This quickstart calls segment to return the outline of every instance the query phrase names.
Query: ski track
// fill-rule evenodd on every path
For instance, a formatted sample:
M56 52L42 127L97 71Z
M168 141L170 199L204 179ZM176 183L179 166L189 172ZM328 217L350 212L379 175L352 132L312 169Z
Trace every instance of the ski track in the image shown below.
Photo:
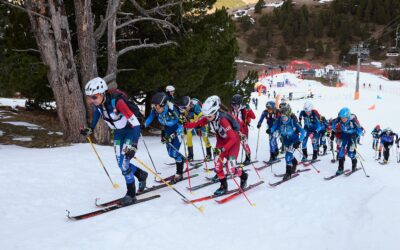
M113 189L89 144L77 144L67 147L48 149L31 149L8 145L0 145L0 215L0 229L1 249L167 249L230 249L289 249L304 250L314 249L335 250L374 249L399 250L400 201L398 197L400 186L400 169L396 159L396 149L391 150L391 162L383 167L373 159L374 153L371 149L371 131L378 121L383 128L389 126L397 133L400 118L392 115L398 112L396 105L400 92L400 83L387 82L376 76L362 73L360 83L373 83L373 88L364 90L361 86L361 100L352 101L355 73L343 71L341 80L349 86L341 88L327 88L314 81L302 81L291 75L285 75L296 86L285 89L275 89L280 95L294 91L307 93L311 89L315 95L314 106L327 118L332 117L344 106L348 106L355 113L366 130L366 134L358 150L366 160L363 164L370 178L366 178L362 169L349 177L342 176L326 182L322 177L331 175L336 171L338 162L331 164L331 154L322 157L320 162L313 164L322 172L318 174L315 170L302 173L296 178L274 188L267 184L281 179L273 176L269 168L259 171L266 183L247 192L249 199L257 205L253 209L241 195L225 205L218 205L214 200L198 203L206 208L203 215L190 205L183 204L180 197L168 187L145 195L160 194L161 198L80 221L67 220L65 209L69 209L73 215L95 210L94 201L97 196L104 202L125 194L124 180L116 164L112 147L96 145L113 181L119 183L120 189ZM165 145L161 144L158 137L144 137L159 170L164 177L174 173L175 168L163 164L172 161L167 155ZM213 193L218 187L218 183L196 191L192 195L186 189L188 182L177 183L176 188L190 199L198 198ZM261 128L257 167L269 158L265 122ZM257 121L253 121L249 141L254 159L257 139ZM190 172L201 174L192 180L192 186L204 183L207 174L200 168ZM138 157L151 167L144 145L139 141ZM199 139L194 137L195 159L202 157ZM300 111L305 99L290 102L294 112ZM259 180L252 166L246 166L250 171L249 185ZM282 161L272 166L275 173L285 172L285 163ZM256 113L258 119L267 100L267 97L259 97L259 108ZM382 83L384 91L377 92L378 81ZM345 169L352 167L348 157L345 163ZM150 174L148 186L156 184ZM233 181L229 180L229 188L236 187ZM372 104L376 104L375 110L367 110ZM299 159L300 154L296 151L295 156ZM378 93L383 99L377 99Z

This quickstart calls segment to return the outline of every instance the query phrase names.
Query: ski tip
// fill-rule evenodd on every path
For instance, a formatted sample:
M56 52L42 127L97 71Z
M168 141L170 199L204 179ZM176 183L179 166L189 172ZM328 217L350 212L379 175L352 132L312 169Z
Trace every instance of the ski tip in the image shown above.
M250 204L253 206L251 207L256 207L256 204L254 203Z
M67 214L67 218L71 220L76 220L74 218L70 216L70 211L66 209Z

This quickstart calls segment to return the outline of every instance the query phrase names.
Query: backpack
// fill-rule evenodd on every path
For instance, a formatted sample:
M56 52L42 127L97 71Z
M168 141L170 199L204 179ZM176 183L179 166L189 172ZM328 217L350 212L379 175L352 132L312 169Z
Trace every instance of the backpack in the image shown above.
M229 114L223 111L219 111L221 118L225 118L229 121L231 125L233 130L238 132L239 130L240 132L240 126L239 124L234 117L233 117Z
M129 108L134 114L139 121L140 122L142 123L144 121L144 117L139 108L129 97L124 91L117 89L110 89L106 92L110 95L111 99L111 104L114 110L116 109L116 105L117 101L121 99L126 103Z

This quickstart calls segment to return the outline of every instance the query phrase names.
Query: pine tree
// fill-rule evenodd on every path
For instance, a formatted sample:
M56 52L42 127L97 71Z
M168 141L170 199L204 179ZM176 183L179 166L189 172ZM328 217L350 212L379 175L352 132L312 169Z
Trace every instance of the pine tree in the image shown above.
M264 0L258 0L258 1L255 6L254 8L254 12L260 14L262 10L262 9L265 4Z
M283 44L282 44L279 46L277 58L280 60L286 60L288 57L288 52L286 46Z
M319 39L319 41L315 43L314 56L318 58L324 55L324 50L322 42Z

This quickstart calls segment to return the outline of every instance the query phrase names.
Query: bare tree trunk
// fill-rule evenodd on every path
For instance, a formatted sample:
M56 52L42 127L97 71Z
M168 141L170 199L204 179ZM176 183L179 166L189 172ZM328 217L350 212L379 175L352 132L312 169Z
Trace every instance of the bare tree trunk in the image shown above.
M117 17L115 14L113 17L108 20L107 39L108 64L107 67L107 75L114 73L117 74L118 52L117 53L116 40L116 34L117 28L116 23ZM119 7L120 4L120 0L109 0L108 3L108 14L113 13L115 13ZM116 81L114 80L111 84L110 88L111 87L117 87Z
M86 83L91 79L98 76L97 65L97 47L95 38L94 33L94 20L92 12L92 0L74 0L75 7L75 11L77 31L79 51L79 58L81 81L81 88L83 89ZM109 144L110 140L110 136L109 129L104 121L100 120L95 131L95 137L97 142L101 144ZM88 112L90 119L92 116L92 111L90 107L88 107Z
M57 113L62 127L64 139L69 142L81 142L85 140L80 134L78 129L86 123L86 115L81 88L79 84L78 77L71 44L69 28L67 17L63 0L26 0L25 2L27 9L41 14L50 18L51 22L39 16L28 13L30 20L41 55L44 64L48 66L47 77L55 97L57 108Z

